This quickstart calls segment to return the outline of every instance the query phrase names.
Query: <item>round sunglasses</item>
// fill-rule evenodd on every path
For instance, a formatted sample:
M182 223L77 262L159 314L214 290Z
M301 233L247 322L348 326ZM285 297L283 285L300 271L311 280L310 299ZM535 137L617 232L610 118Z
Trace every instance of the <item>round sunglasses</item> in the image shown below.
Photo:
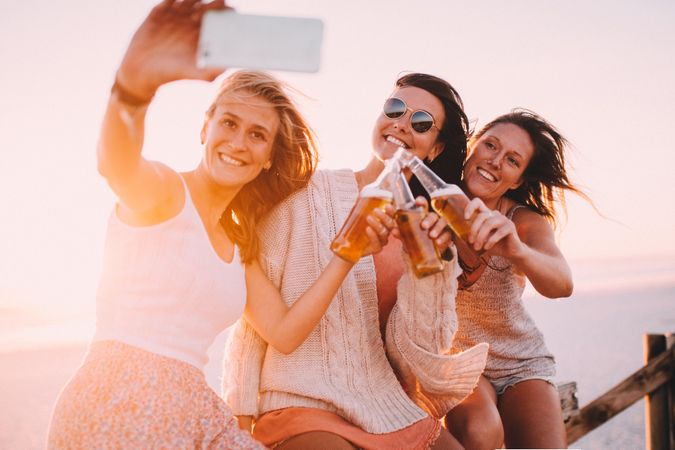
M422 110L412 111L410 118L410 127L416 132L421 134L426 132L433 128L440 130L435 124L434 118L429 112ZM395 97L391 97L386 100L383 107L383 113L387 118L394 119L404 116L408 109L409 109L404 101Z

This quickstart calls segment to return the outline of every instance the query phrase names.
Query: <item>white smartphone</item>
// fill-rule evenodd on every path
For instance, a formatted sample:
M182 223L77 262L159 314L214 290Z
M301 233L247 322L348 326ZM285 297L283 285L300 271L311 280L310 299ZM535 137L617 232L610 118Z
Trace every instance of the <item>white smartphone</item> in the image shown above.
M226 11L208 11L203 18L198 49L197 60L198 67L223 67L228 68L237 67L241 68L315 72L319 71L321 47L323 36L323 22L319 19L311 18L253 15L241 14L227 9Z

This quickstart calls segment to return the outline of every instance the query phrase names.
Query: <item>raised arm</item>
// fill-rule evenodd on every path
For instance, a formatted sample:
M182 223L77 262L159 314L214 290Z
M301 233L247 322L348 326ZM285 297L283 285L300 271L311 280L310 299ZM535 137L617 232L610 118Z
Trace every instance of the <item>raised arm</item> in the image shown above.
M570 268L556 243L552 228L542 216L526 208L520 208L515 211L512 220L498 212L487 209L480 199L474 198L467 207L464 216L469 217L479 211L472 225L469 241L477 249L484 249L507 258L513 263L516 269L525 275L540 294L550 298L568 297L572 294L573 284Z
M143 146L145 115L155 93L163 84L182 79L213 80L223 69L200 70L196 66L196 50L202 16L206 10L225 8L222 1L204 3L193 0L173 1L166 0L156 6L141 25L133 37L117 72L114 84L104 117L97 152L98 170L104 176L119 199L123 212L136 216L155 212L166 206L171 194L182 187L176 173L162 164L146 160L141 154Z

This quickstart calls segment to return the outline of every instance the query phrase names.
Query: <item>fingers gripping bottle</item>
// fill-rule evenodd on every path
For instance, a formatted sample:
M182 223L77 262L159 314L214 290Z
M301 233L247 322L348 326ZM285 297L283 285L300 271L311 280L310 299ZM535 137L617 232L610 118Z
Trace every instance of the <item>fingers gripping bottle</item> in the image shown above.
M429 168L418 158L404 149L398 149L393 159L398 161L400 165L408 168L417 178L424 188L430 195L432 208L447 221L451 229L463 242L457 244L463 248L467 260L463 262L469 266L480 265L481 261L478 253L467 243L473 217L468 220L464 218L464 211L470 200L457 185L446 183Z
M427 209L415 203L414 197L403 174L399 172L394 188L394 205L396 209L395 218L403 244L410 258L413 270L416 276L420 278L439 272L443 270L443 263L434 243L426 231L421 228L421 223L427 214Z
M357 199L344 224L331 244L331 250L345 260L355 263L360 259L369 244L369 239L366 233L367 217L376 209L384 210L385 206L392 203L393 199L392 188L392 179L400 170L398 165L388 161L383 171L374 182L363 187Z

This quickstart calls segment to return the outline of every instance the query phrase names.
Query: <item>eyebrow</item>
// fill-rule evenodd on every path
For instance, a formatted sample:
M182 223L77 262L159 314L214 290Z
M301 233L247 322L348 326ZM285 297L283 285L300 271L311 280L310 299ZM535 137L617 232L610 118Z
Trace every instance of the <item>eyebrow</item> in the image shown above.
M260 124L254 123L253 123L252 127L256 129L259 129L264 131L268 134L272 135L271 130L270 130L266 127ZM238 115L234 113L228 111L224 111L220 116L220 117L227 116L225 115L230 116L240 121L243 119Z
M492 134L488 134L487 137L487 138L491 138L497 141L498 141L499 144L503 146L503 145L500 139L496 136ZM509 150L509 152L513 153L521 159L524 159L524 156L517 150Z

